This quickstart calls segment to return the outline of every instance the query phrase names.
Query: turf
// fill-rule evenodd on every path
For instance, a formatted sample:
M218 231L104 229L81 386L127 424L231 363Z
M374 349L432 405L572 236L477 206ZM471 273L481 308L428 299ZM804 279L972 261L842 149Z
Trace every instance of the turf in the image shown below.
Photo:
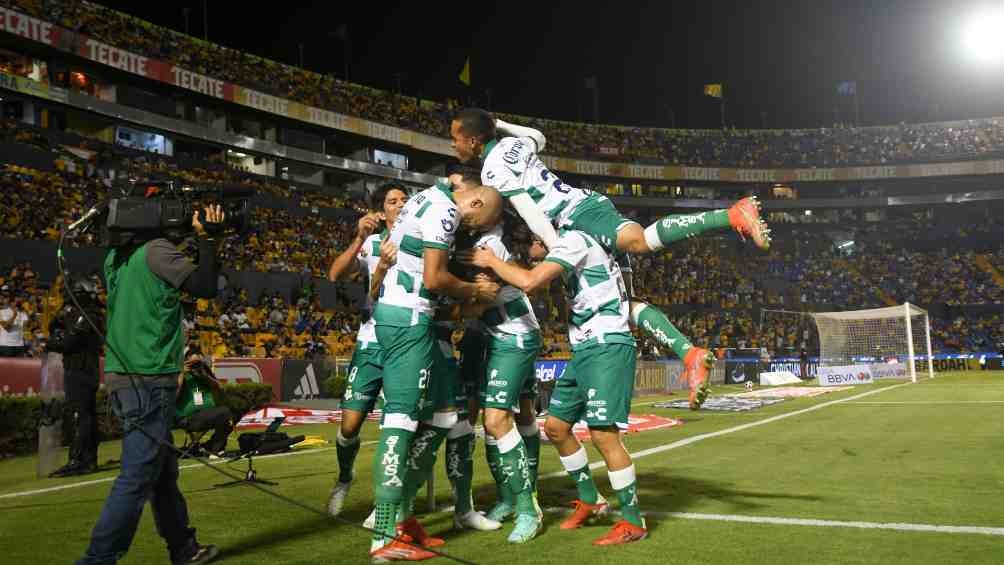
M1003 527L1004 447L1004 372L945 373L914 385L896 386L903 381L887 381L808 399L789 400L754 412L735 414L656 409L649 404L658 397L637 398L633 413L682 417L684 426L625 436L625 444L634 452L880 389L878 393L636 459L642 509L649 512L650 538L627 546L598 549L589 544L609 528L609 522L566 533L557 529L561 507L573 497L571 482L564 476L552 447L542 445L542 475L557 475L541 481L541 505L548 509L543 535L525 546L511 546L504 541L510 527L491 533L451 532L451 515L441 512L422 517L429 530L448 539L444 551L475 563L707 563L711 564L842 563L1000 563L1004 554L1004 536L707 521L673 516L672 512L872 522ZM368 534L355 527L313 514L246 487L214 489L225 477L202 467L182 471L181 482L200 541L221 546L221 564L367 563ZM37 480L34 458L0 460L0 554L4 563L70 563L81 554L110 485L108 481L16 498L5 494L113 477L114 468L82 479ZM333 449L322 449L256 461L260 476L280 482L275 491L322 510L337 467ZM373 444L363 445L357 465L357 479L343 517L358 524L370 510ZM132 548L122 563L166 563L166 553L147 510ZM489 504L493 492L480 443L476 456L476 499L481 507ZM436 482L439 508L451 504L441 462ZM334 438L335 426L303 426L289 431ZM118 444L111 442L101 445L101 461L118 458ZM593 471L601 491L612 496L603 468ZM377 428L369 423L363 441L374 440ZM737 392L739 387L717 387L714 393ZM229 470L240 475L240 465Z

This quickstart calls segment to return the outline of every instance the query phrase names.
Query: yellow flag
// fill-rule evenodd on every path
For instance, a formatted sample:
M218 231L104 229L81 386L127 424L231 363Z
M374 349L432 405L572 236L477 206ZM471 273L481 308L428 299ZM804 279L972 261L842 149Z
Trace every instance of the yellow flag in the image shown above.
M705 84L704 87L704 94L713 97L718 98L722 98L723 94L723 84Z
M466 85L470 87L470 61L469 57L465 60L465 64L459 76L459 80Z

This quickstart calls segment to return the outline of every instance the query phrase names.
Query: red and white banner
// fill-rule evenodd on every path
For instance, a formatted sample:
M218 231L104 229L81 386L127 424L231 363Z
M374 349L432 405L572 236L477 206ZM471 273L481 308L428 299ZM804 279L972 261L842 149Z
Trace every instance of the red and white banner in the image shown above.
M633 433L649 431L683 425L683 420L654 415L632 415L629 415L629 426L625 433ZM573 432L578 439L582 441L590 439L589 429L584 421L580 421L573 426ZM545 418L538 418L538 425L542 439L548 440L544 429Z
M284 417L283 426L292 425L325 424L341 422L341 410L331 410L284 407L271 405L244 415L238 423L236 428L266 428L276 417ZM366 417L371 421L379 421L382 415L381 411L375 410Z
M281 392L281 376L282 360L275 358L220 358L213 361L212 367L214 374L218 380L231 384L242 383L259 383L271 385L272 389L273 399L278 399Z
M56 46L60 28L46 21L37 19L6 8L0 8L0 30L31 40L51 46Z

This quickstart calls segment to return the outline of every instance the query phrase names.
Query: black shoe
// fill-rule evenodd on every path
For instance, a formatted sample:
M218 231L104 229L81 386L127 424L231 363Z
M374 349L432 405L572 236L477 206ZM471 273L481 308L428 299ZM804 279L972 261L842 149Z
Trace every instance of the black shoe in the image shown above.
M172 565L180 565L184 564L189 565L207 563L214 559L219 553L218 549L215 545L209 544L211 545L198 545L196 551L192 556L174 561Z
M73 476L91 474L99 471L96 461L79 462L76 467L66 472L63 476Z
M49 478L54 478L68 476L74 472L80 465L80 461L73 460L71 459L68 463L52 472L49 474Z

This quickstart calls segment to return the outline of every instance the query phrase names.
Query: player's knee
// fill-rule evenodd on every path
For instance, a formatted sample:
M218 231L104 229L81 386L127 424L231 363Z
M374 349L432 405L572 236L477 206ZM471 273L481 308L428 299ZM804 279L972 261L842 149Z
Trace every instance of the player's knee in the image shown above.
M605 454L623 449L620 438L619 430L612 428L590 428L590 433L591 439L598 450Z
M497 439L503 436L511 430L513 426L512 414L508 411L494 408L486 408L485 413L485 427L487 432L493 437Z
M349 439L356 437L361 431L362 424L365 420L365 415L359 412L348 410L344 410L340 428L341 434L344 438Z
M545 434L554 442L558 442L567 438L571 429L571 425L559 419L549 416L545 422Z

